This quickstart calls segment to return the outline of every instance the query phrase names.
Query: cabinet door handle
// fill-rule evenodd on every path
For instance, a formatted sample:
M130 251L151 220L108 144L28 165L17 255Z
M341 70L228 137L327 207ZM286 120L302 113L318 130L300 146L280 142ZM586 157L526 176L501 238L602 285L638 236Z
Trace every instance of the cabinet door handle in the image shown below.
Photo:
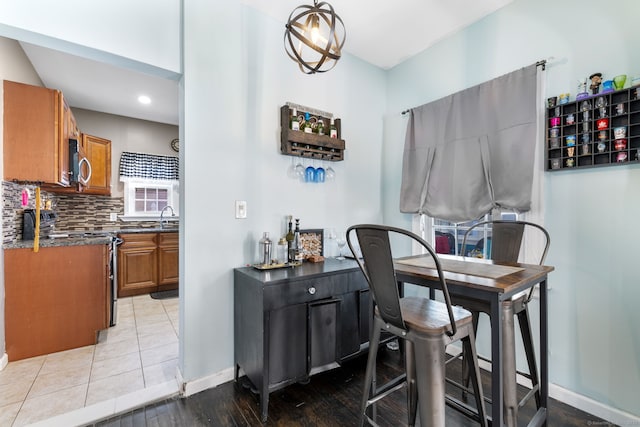
M89 161L86 157L84 157L80 160L79 165L79 175L78 179L83 185L87 185L90 179L92 174L92 170L91 165ZM82 176L82 164L84 163L87 165L88 173L86 177Z
M316 292L316 288L312 286L308 289L309 294L314 295Z

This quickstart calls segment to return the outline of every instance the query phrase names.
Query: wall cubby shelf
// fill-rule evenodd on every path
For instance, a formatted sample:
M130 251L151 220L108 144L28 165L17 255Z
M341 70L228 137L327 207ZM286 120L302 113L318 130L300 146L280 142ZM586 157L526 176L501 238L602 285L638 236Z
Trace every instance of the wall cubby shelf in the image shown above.
M341 139L341 119L335 119L334 124L337 130L338 138L332 138L327 135L319 135L315 133L306 133L302 131L295 131L290 129L290 119L292 111L288 105L281 106L281 154L329 161L340 161L344 160L345 141ZM313 113L313 119L317 121L321 119L328 134L330 123L330 119ZM300 121L304 120L305 111L298 110L297 113Z
M546 129L545 170L550 171L640 163L640 86L593 95L583 99L547 108L546 115Z

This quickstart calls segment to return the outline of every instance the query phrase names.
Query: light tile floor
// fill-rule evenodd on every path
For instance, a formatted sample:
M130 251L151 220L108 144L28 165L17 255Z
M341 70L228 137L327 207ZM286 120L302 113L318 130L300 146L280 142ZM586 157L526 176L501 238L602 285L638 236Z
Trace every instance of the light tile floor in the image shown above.
M119 299L117 325L101 332L98 344L57 353L11 362L0 373L0 427L15 427L24 426L133 392L147 389L176 379L178 352L178 298L155 300L146 295Z

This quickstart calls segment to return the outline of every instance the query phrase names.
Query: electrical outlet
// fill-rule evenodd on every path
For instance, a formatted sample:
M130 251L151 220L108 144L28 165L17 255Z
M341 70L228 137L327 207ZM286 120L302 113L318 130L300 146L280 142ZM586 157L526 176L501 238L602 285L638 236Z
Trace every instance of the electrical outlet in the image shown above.
M238 219L243 219L247 218L247 202L245 201L241 201L237 200L236 202L235 200L235 218Z
M111 213L110 214L110 221L112 222L116 222L117 220L117 212L113 212Z

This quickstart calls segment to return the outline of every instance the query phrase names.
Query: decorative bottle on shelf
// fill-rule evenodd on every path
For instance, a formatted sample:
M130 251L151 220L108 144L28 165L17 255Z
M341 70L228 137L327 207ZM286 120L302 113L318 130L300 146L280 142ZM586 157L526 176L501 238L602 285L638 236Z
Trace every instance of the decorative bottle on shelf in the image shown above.
M288 231L285 237L287 244L287 262L291 262L295 261L295 254L293 251L293 246L294 234L292 228L292 216L288 216Z
M318 119L317 132L318 135L324 135L324 123L322 119Z
M292 110L292 115L290 124L291 130L298 131L300 130L300 125L297 114L297 110L298 109L294 108Z
M297 261L302 261L303 257L300 234L299 223L300 219L295 219L296 223L294 233L293 245L294 256L294 260Z
M331 138L338 138L337 131L337 129L334 122L334 118L332 116L330 123L330 134L329 134Z
M312 133L313 131L312 126L310 120L310 114L307 112L305 115L304 132L307 133Z

